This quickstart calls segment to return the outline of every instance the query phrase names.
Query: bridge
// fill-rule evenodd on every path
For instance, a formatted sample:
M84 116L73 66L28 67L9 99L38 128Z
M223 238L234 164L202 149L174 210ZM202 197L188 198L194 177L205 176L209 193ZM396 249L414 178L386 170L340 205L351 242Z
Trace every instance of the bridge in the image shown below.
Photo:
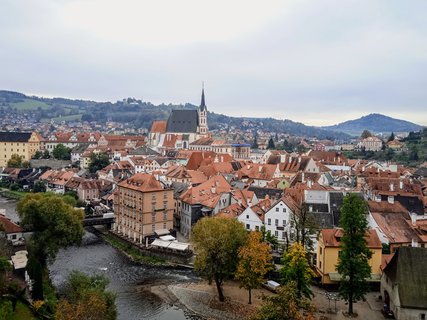
M83 224L85 227L88 226L105 225L109 228L111 228L111 225L114 223L115 219L114 217L105 217L102 215L98 215L94 216L85 216L84 221L83 219Z

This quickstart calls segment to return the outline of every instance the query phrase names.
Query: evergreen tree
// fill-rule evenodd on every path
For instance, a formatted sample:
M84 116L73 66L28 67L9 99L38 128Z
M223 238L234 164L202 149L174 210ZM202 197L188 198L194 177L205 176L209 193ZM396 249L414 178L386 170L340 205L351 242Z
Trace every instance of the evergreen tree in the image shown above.
M393 132L392 132L390 136L389 137L387 142L393 141L395 138L395 136Z
M372 136L372 133L368 130L364 130L361 135L361 138L364 139L365 139Z
M254 149L258 149L259 146L258 145L257 138L257 134L254 135L254 140L251 147Z
M367 211L366 202L355 194L349 194L344 199L341 209L340 223L344 233L341 239L341 249L338 260L337 269L341 276L340 289L340 294L348 303L348 314L353 315L353 302L363 299L365 294L368 290L368 284L367 279L371 274L371 268L369 263L372 253L368 247L365 237L366 237L368 230Z
M275 149L275 144L273 138L271 137L268 142L268 144L267 149L271 150Z

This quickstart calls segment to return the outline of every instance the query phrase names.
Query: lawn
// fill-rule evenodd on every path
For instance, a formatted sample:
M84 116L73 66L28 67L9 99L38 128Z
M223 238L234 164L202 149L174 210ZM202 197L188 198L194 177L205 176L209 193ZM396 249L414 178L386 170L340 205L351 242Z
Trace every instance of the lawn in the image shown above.
M70 121L81 120L82 114L75 114L73 115L61 116L59 117L51 118L51 120L58 121Z
M21 111L30 110L35 110L39 108L46 109L52 107L47 104L41 101L39 101L31 99L24 99L24 101L15 103L12 103L11 106L16 108L16 109Z

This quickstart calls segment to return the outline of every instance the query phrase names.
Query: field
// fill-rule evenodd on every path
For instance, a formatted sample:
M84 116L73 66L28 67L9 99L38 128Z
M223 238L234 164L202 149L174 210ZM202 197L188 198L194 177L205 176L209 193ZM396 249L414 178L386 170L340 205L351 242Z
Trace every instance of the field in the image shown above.
M22 99L25 100L21 102L11 103L10 106L15 108L18 110L23 111L32 110L36 110L40 107L42 109L48 109L52 106L50 106L44 102L39 101L31 99Z

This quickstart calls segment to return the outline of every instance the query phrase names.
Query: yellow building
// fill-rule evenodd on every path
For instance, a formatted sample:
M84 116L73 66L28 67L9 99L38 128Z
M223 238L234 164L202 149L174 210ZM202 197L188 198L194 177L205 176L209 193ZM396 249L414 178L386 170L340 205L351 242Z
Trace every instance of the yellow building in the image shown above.
M114 196L114 208L115 222L113 230L127 237L132 241L140 243L145 243L145 237L153 235L157 231L166 229L169 230L173 228L173 223L174 201L172 189L164 189L161 183L155 179L153 175L142 173L138 173L133 176L119 183L118 188Z
M319 236L317 248L317 257L316 268L321 277L321 284L338 284L341 278L336 268L338 261L339 252L341 251L341 239L344 234L343 229L338 228L336 229L322 229ZM372 252L372 256L369 262L371 269L371 278L369 281L379 283L381 278L381 270L380 270L382 255L382 245L375 230L371 229L365 238L368 246Z
M0 167L6 167L8 162L11 158L13 154L17 154L21 157L23 161L29 161L36 151L41 150L43 141L42 137L38 133L34 132L0 132Z

